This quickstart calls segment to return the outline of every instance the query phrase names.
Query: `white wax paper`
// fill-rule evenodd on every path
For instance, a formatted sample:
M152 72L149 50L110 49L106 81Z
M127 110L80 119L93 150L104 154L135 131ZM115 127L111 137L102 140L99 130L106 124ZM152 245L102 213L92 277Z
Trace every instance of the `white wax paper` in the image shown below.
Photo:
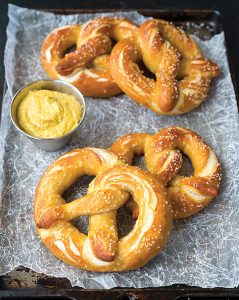
M239 204L238 193L239 179L238 175L239 147L237 106L227 60L223 33L217 35L205 42L198 40L207 57L214 60L221 68L221 76L213 82L210 94L206 102L197 109L187 114L173 117L159 116L149 110L134 103L127 96L122 95L105 100L86 99L87 107L86 118L78 133L67 147L55 153L49 153L36 149L30 141L16 131L11 123L9 113L11 96L17 89L34 80L47 77L40 63L40 50L42 42L48 33L58 26L84 22L96 15L73 15L65 16L21 8L9 4L9 20L5 58L6 77L8 88L3 100L2 118L0 140L0 222L0 275L10 271L21 264L35 271L59 277L67 277L73 286L77 285L86 288L111 288L116 286L133 287L154 287L180 283L204 287L233 287L239 284L239 231L238 220ZM223 178L220 194L206 209L189 219L175 221L172 232L164 250L154 259L144 267L139 270L121 273L92 273L76 269L65 264L53 256L45 247L35 232L33 220L33 199L36 186L40 177L49 164L53 162L58 156L74 148L90 146L108 148L118 137L131 132L156 132L160 129L171 125L185 126L199 133L215 150L222 164ZM70 198L84 193L88 179L84 179L68 193ZM118 14L140 23L145 19L138 14L134 12ZM86 228L85 218L79 222L81 230Z

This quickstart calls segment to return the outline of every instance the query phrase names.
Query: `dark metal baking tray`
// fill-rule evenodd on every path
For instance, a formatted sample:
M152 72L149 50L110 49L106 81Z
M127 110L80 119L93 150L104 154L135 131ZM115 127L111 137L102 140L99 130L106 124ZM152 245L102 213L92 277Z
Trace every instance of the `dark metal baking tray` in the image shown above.
M123 300L132 299L150 299L169 300L173 299L182 300L196 300L209 299L207 300L239 299L239 289L233 289L217 288L211 289L204 289L197 287L190 287L186 285L173 285L168 287L164 287L141 289L118 288L107 290L85 290L77 287L72 288L70 282L65 278L56 278L37 273L23 267L20 267L4 276L0 277L0 299L65 299L119 299ZM209 39L214 35L223 31L223 25L219 11L206 9L190 9L182 10L175 9L171 10L161 9L137 9L138 12L144 15L159 18L163 18L173 22L183 27L187 32L192 33L205 40ZM112 11L117 11L112 9L97 10L91 9L70 9L50 8L45 10L61 14L69 14L93 12Z

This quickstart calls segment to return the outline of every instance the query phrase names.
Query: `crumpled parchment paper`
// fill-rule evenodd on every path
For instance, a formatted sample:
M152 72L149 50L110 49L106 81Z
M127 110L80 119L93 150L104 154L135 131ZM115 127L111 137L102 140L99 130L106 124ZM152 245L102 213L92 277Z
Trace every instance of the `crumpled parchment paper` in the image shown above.
M87 288L111 288L116 286L135 287L153 287L180 283L205 287L233 287L239 285L239 228L238 223L239 203L238 150L239 146L237 105L228 66L224 44L224 34L222 33L205 42L198 40L207 57L214 60L221 68L221 76L213 82L208 100L197 109L184 115L171 117L159 116L129 100L127 96L122 95L105 100L86 99L87 105L87 116L78 133L69 145L60 151L53 153L47 153L38 149L22 135L18 134L11 124L9 113L11 97L16 90L31 81L46 77L39 58L41 45L47 34L56 27L71 24L84 22L95 15L76 15L62 16L9 5L9 24L7 30L7 41L5 55L6 78L8 87L3 103L0 144L0 275L12 270L19 265L23 265L36 271L59 277L67 277L72 284ZM147 265L139 270L121 273L96 274L76 269L65 264L53 256L44 246L35 232L33 220L33 199L36 186L41 175L47 167L51 163L61 154L74 148L91 146L108 148L117 137L132 132L156 132L160 129L171 125L184 126L196 131L211 145L218 155L223 167L223 178L220 195L206 209L189 219L176 221L169 239L163 251ZM69 199L83 193L89 181L86 177L68 193ZM145 19L138 14L134 12L120 14L140 23ZM85 218L77 222L80 229L87 228Z

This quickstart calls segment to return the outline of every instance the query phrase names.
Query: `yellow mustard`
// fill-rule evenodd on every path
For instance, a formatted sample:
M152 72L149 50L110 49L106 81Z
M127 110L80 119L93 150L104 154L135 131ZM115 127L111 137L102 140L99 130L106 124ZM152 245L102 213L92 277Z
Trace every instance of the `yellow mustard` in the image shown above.
M56 138L65 135L77 126L81 118L82 109L80 104L74 96L55 91L47 90L34 90L29 92L25 98L19 103L17 111L17 120L21 129L31 136L42 138Z

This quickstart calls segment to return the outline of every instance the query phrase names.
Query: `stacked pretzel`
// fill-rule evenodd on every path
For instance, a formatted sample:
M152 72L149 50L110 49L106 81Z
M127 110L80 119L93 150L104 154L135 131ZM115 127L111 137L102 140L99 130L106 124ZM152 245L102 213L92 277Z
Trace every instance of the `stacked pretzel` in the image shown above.
M127 38L132 37L137 30L137 26L131 21L124 19L107 17L103 18L97 18L89 21L81 26L77 25L72 25L58 28L49 34L42 45L41 56L42 64L48 75L52 78L61 79L71 83L77 87L85 96L98 97L110 97L118 94L122 91L113 80L109 68L109 63L110 53L113 46L112 39L118 41ZM76 45L76 50L64 56L65 51Z
M194 40L182 30L163 20L153 19L143 22L139 27L129 20L121 18L101 17L89 21L81 26L75 25L58 28L48 35L43 44L41 52L41 58L42 64L49 76L67 81L75 85L84 95L94 97L110 97L124 92L134 101L149 108L158 114L176 115L193 110L204 101L208 93L212 78L219 74L218 66L204 57L201 50ZM155 75L155 80L145 76L138 61L142 61L148 70ZM76 50L64 56L65 51L76 44ZM113 41L117 42L113 48Z
M43 175L37 187L35 198L35 222L41 239L54 255L66 262L74 266L88 270L101 272L108 271L121 271L138 268L143 265L157 254L163 246L170 230L172 218L171 207L168 203L164 186L152 176L135 167L124 164L115 154L106 150L93 148L84 148L67 153L54 162ZM127 201L131 193L139 208L138 219L132 231L126 236L118 240L116 221L117 209ZM97 176L90 184L87 195L67 204L62 197L63 192L79 177L85 174ZM70 221L82 215L89 215L89 231L87 236L79 232Z
M35 198L35 221L40 237L53 254L64 261L74 266L88 270L101 272L112 271L123 271L137 268L142 266L159 253L166 241L171 227L172 219L188 217L204 208L217 194L221 178L221 170L220 165L214 152L203 140L200 136L186 128L176 127L164 128L154 135L140 133L126 135L115 142L109 151L96 148L77 149L62 156L53 163L42 176L37 188ZM137 220L132 231L126 236L120 239L118 237L116 219L117 209L121 206L130 201L134 216ZM62 196L63 192L84 174L96 176L89 186L87 195L66 204ZM182 156L181 151L191 159L195 174L189 178L177 175L182 165ZM71 221L82 215L89 215L89 229L88 236L81 233L74 226ZM134 154L139 155L144 153L146 166L149 173L131 165Z
M175 218L183 218L188 217L198 212L202 209L218 194L218 190L221 179L221 168L217 158L213 151L198 134L188 129L180 127L170 127L160 130L157 134L153 135L140 133L129 134L119 139L111 146L110 150L117 154L126 163L131 164L134 155L144 154L146 167L149 172L156 177L167 186L167 192L169 199L172 204L173 212ZM187 177L177 175L182 165L183 160L181 152L188 156L192 163L194 170L193 176ZM134 215L137 216L137 207L134 206Z

